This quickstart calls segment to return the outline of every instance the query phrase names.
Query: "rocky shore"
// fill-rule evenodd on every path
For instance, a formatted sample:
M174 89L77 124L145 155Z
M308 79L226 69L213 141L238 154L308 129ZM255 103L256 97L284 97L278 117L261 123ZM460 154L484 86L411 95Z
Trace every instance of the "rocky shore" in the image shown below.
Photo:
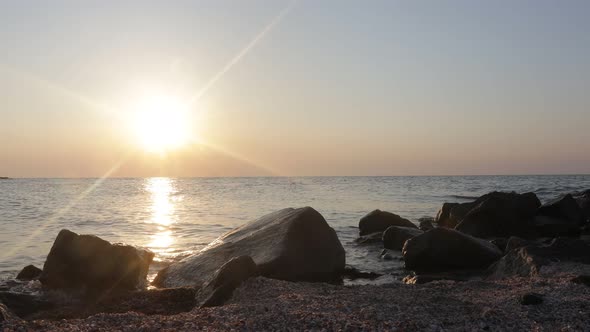
M590 195L589 191L564 195L543 205L533 193L514 193L492 192L468 203L444 203L435 218L420 220L419 226L392 212L375 210L359 220L359 246L375 246L375 255L387 259L389 250L401 251L408 274L403 280L360 286L342 281L383 279L370 271L359 271L346 266L344 250L336 234L320 213L311 208L284 209L257 219L221 236L200 252L173 264L160 271L150 287L146 284L146 275L154 255L147 249L111 243L91 235L79 235L68 230L59 233L42 269L27 265L15 279L0 283L0 326L2 331L55 330L88 331L297 330L489 331L590 331Z

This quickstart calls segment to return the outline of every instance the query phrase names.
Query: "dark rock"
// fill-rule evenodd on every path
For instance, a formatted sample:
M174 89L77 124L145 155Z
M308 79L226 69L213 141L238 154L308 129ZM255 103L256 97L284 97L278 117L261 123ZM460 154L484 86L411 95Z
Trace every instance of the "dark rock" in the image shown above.
M0 302L5 304L13 313L22 318L27 318L27 316L40 311L50 310L56 307L55 303L42 296L30 294L26 294L8 291L6 292L0 292Z
M590 220L590 189L585 191L576 193L573 194L573 197L576 201L578 205L582 210L584 214L587 221Z
M388 227L393 226L409 227L414 228L419 228L416 226L412 222L393 213L385 211L382 211L377 209L369 213L360 219L359 224L359 232L361 236L377 232L381 232L385 231Z
M531 232L534 216L540 204L540 202L534 193L517 194L517 193L492 192L481 197L476 201L477 205L469 211L455 228L459 231L473 236L485 238L494 237L506 237L514 235L521 236L531 236Z
M536 293L526 293L519 297L519 300L520 304L525 305L537 305L542 303L543 301L543 295Z
M564 196L542 205L538 210L537 215L549 217L569 221L576 224L581 225L585 223L586 219L583 211L571 194L568 194Z
M362 279L368 279L372 280L382 276L382 274L371 272L361 271L353 267L347 266L346 266L344 271L342 275L343 278L346 278L351 280Z
M470 236L451 229L443 228L436 228L406 241L402 253L404 257L406 268L419 272L441 272L455 269L476 268L485 268L502 256L502 252L494 245L487 241Z
M439 227L454 228L458 224L460 220L456 220L462 218L462 216L457 216L457 213L451 217L451 210L461 205L458 203L444 203L440 210L438 212L435 221Z
M423 284L435 281L441 281L443 280L460 282L472 280L475 278L481 277L481 270L465 270L463 271L443 272L439 273L435 273L412 275L406 276L402 281L406 284Z
M571 278L571 282L584 285L590 287L590 275L582 275L575 277L572 280Z
M433 224L434 220L434 218L430 217L423 217L418 219L419 223L419 229L423 231L427 231L434 228Z
M385 248L389 249L398 250L402 250L405 242L409 239L419 235L423 234L424 232L418 229L405 227L391 226L383 233L383 244Z
M505 251L507 245L508 239L504 238L497 238L492 240L489 242L495 245L503 252Z
M216 272L214 276L197 294L197 302L200 307L209 307L220 306L230 299L235 289L241 285L241 283L249 278L257 275L258 271L257 267L251 257L247 256L240 256L232 259L226 263Z
M219 268L233 257L245 255L250 256L258 267L260 275L271 278L295 281L330 281L338 279L345 265L345 252L335 232L318 212L310 207L296 209L284 209L264 216L222 235L197 254L188 257L160 271L154 281L154 285L161 287L201 286L214 275Z
M93 235L80 235L64 229L58 235L47 257L40 280L44 287L52 289L59 289L78 290L86 293L91 296L113 291L133 290L145 287L148 269L154 255L151 251L120 244L112 244Z
M529 242L527 240L514 236L513 236L508 239L504 252L506 253L512 250L522 247L526 246Z
M586 217L583 211L571 194L567 195L547 203L539 208L535 220L535 227L540 236L548 237L567 236L579 236L582 227L586 221Z
M373 233L366 235L358 237L360 238L355 239L355 243L360 244L367 244L380 243L382 242L383 232L375 232L377 233Z
M38 279L42 272L42 270L38 268L33 265L29 265L25 267L18 273L16 279L23 280L33 280Z
M526 246L514 249L510 251L498 261L489 267L489 274L490 278L502 278L514 276L518 276L529 277L538 275L541 267L556 262L575 262L585 264L590 264L590 243L584 240L567 238L558 238L553 240L548 244L530 243Z
M10 311L10 310L7 306L2 303L0 303L0 328L2 327L2 323L5 322L17 321L21 320L20 318Z

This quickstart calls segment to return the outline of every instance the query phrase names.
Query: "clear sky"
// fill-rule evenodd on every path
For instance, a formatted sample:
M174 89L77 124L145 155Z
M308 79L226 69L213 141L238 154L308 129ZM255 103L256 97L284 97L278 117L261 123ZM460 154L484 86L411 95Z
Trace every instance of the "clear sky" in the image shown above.
M590 173L590 1L309 1L18 1L0 1L0 176L29 177L164 176L526 174ZM181 122L190 137L177 146L153 151L140 144L137 131L143 109L162 96L184 104ZM140 130L159 144L177 130L157 119Z

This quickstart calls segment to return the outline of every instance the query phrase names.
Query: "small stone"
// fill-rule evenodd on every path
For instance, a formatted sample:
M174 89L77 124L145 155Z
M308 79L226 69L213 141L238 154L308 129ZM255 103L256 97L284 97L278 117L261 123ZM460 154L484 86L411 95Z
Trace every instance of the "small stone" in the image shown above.
M543 301L543 296L542 294L534 293L526 293L519 298L519 302L523 305L537 305L542 303Z
M41 275L43 271L35 266L33 265L29 265L25 267L18 273L16 279L21 280L32 280L36 279Z

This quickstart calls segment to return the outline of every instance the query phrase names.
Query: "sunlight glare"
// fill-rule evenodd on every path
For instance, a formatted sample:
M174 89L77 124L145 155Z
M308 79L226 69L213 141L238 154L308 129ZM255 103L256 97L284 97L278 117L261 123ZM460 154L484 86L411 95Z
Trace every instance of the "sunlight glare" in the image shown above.
M176 98L164 96L148 98L137 105L136 110L136 116L134 120L135 131L138 141L145 150L151 152L164 152L184 146L190 141L191 130L188 106Z

